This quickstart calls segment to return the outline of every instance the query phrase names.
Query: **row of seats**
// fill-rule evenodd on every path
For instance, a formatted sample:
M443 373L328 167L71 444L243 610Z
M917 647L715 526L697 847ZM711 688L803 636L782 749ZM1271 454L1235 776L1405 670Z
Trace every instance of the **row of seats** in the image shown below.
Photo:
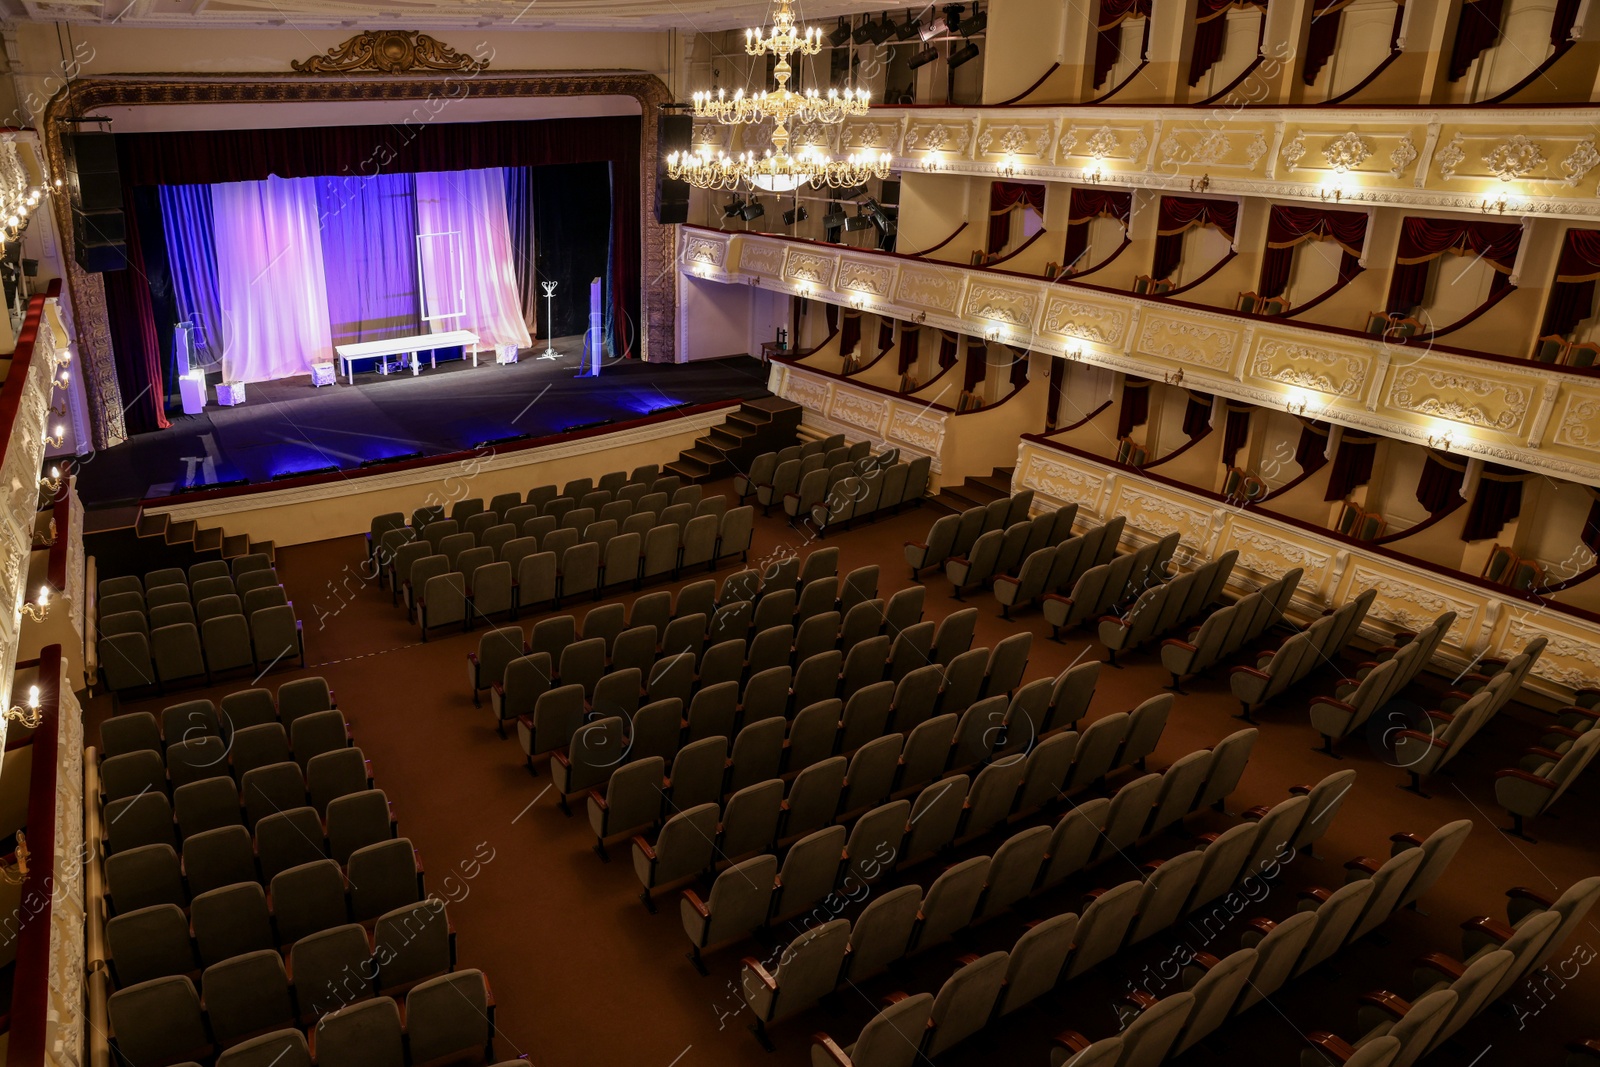
M830 530L845 528L857 520L869 520L881 513L894 513L905 503L919 504L925 493L932 461L926 456L904 461L898 460L898 449L889 449L880 454L804 475L792 496L784 497L785 509L795 519L808 519L819 539Z
M100 636L97 644L99 667L105 687L116 692L154 685L161 687L198 678L210 685L213 675L247 669L258 675L281 665L305 665L303 631L291 603L257 609L247 617L242 614L226 614L208 618L198 628L193 622L178 622L156 627L147 634L135 629Z
M992 530L980 535L967 555L951 557L945 564L945 571L959 600L967 590L986 585L1002 576L1012 576L1024 561L1046 550L1052 550L1072 537L1072 529L1078 508L1075 503L1051 512L1044 512L1030 519L1026 518L1001 530Z
M1231 658L1256 641L1282 620L1303 573L1302 569L1297 567L1233 603L1217 608L1197 627L1181 638L1174 637L1163 640L1161 648L1162 665L1172 676L1172 688L1181 693L1183 680L1203 674L1219 663Z
M1167 568L1180 538L1175 531L1130 553L1115 554L1116 543L1108 533L1105 543L1111 547L1112 559L1080 572L1068 594L1046 592L1042 599L1043 613L1058 640L1064 631L1093 623L1122 604L1135 600L1147 590L1168 579Z
M1024 491L997 499L986 505L970 508L956 515L944 515L935 520L923 542L904 542L904 556L911 569L913 579L918 578L923 570L933 567L942 567L951 556L967 556L980 535L986 532L1005 529L1028 519L1034 495L1033 489Z
M777 451L759 454L751 462L748 472L737 472L734 478L734 493L741 503L756 493L760 486L770 486L777 464L791 460L802 460L814 456L822 456L819 465L828 465L853 458L850 453L852 448L860 448L863 456L870 448L870 442L858 442L853 446L847 445L843 433L785 447ZM844 449L843 455L830 461L830 455L838 449ZM770 507L770 500L764 504Z
M203 583L226 579L230 581L226 591L242 594L264 582L258 571L268 571L271 579L264 584L276 584L271 557L264 553L251 553L229 560L208 560L195 563L186 570L175 567L157 568L146 573L142 580L137 574L101 579L96 590L102 616L128 609L119 605L134 601L116 602L108 612L104 602L112 597L135 593L155 596L154 603L171 602L176 599L199 601L208 595L218 595L209 591L224 588L220 585L208 586ZM140 601L139 610L144 610L144 601ZM157 590L168 590L157 595Z
M1108 651L1108 662L1115 664L1117 653L1132 651L1170 631L1188 624L1221 598L1238 556L1237 550L1229 550L1219 557L1165 581L1152 584L1121 615L1106 615L1099 620L1097 635Z
M1330 613L1315 620L1304 630L1288 638L1274 651L1260 654L1252 665L1234 666L1229 673L1230 688L1242 707L1241 717L1250 722L1252 714L1264 704L1306 678L1322 666L1333 663L1357 634L1376 593L1376 589L1368 589Z
M189 586L181 582L153 587L144 592L135 587L102 594L97 600L101 630L114 629L112 620L122 620L116 627L144 630L180 621L195 622L221 614L249 614L262 608L287 603L287 597L273 568L245 571L236 580L226 574L202 579ZM102 590L125 583L137 586L138 577L107 579L101 583ZM125 615L145 620L142 626L126 620ZM222 561L211 561L224 568Z
M1073 590L1090 569L1107 564L1115 559L1126 518L1118 516L1099 526L1089 528L1083 534L1067 536L1051 548L1037 550L1025 556L1015 575L1001 574L994 578L992 590L1005 618L1010 618L1011 610L1028 607L1048 594Z
M1419 632L1396 634L1397 644L1377 648L1374 659L1359 664L1353 676L1339 679L1331 695L1312 698L1309 710L1312 725L1323 738L1323 751L1334 755L1337 743L1365 726L1372 714L1406 689L1429 663L1456 619L1455 611L1447 611Z

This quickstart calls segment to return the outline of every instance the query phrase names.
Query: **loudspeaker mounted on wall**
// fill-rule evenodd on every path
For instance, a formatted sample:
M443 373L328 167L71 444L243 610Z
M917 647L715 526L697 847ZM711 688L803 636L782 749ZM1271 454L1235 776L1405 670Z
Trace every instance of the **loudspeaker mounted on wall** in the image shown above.
M690 186L688 182L667 177L666 157L674 152L687 153L691 147L693 132L693 118L689 115L663 112L658 117L657 171L656 176L656 219L661 224L677 224L687 222L690 193Z
M74 258L83 269L93 274L127 268L126 223L123 211L123 196L114 135L98 131L66 134L64 138L67 176L74 234Z

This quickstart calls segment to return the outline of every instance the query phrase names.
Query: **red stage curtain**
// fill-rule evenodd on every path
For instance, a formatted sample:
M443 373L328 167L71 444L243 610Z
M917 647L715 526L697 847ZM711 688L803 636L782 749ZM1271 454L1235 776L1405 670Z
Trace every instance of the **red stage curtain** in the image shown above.
M1010 212L1020 204L1028 204L1043 215L1045 189L1044 185L1001 181L993 181L991 185L991 196L987 251L992 254L1002 250L1010 238Z
M987 345L979 339L967 338L965 361L963 372L963 391L971 392L981 386L985 379L987 371Z
M1089 223L1095 218L1104 217L1119 219L1126 229L1131 211L1131 193L1073 188L1071 194L1066 239L1062 263L1064 269L1071 269L1087 251Z
M1182 233L1199 226L1211 226L1221 230L1231 241L1236 231L1238 208L1237 202L1167 196L1160 198L1157 231L1151 274L1157 280L1169 278L1180 264L1182 256Z
M1541 328L1541 335L1566 335L1593 312L1596 279L1600 279L1600 231L1573 228L1567 231Z
M1145 380L1127 379L1124 385L1119 412L1117 436L1121 438L1127 436L1134 427L1144 424L1148 418L1150 382Z
M1196 28L1191 51L1187 81L1190 87L1195 86L1215 64L1221 56L1227 34L1226 15L1229 10L1257 7L1265 14L1265 1L1253 2L1249 0L1198 0L1196 12Z
M1377 436L1355 434L1347 430L1341 439L1340 444L1335 454L1325 497L1325 501L1343 500L1353 489L1368 482L1371 477L1377 442Z
M1462 540L1471 542L1495 537L1506 524L1520 516L1523 484L1531 475L1498 465L1486 464L1475 491L1462 535Z
M902 325L898 358L898 372L904 374L918 366L919 358L920 325L908 322Z
M1449 510L1464 503L1459 493L1465 477L1466 463L1459 464L1447 459L1440 453L1430 450L1427 455L1416 492L1416 500L1432 515Z
M951 368L956 364L958 357L958 339L956 334L946 332L941 330L940 335L941 340L939 354L939 367L943 370Z
M1509 283L1509 275L1515 263L1522 229L1518 224L1440 219L1412 216L1404 218L1387 304L1389 312L1403 313L1420 303L1426 288L1429 262L1446 253L1480 255L1495 271L1490 293L1497 293Z
M1094 88L1102 87L1119 56L1120 27L1123 22L1131 18L1141 18L1145 20L1147 34L1152 0L1100 0L1096 29L1097 33L1094 66Z
M1503 0L1469 0L1462 6L1448 68L1448 79L1453 82L1461 79L1479 55L1498 41L1504 5Z
M1328 425L1302 419L1303 427L1296 449L1294 460L1304 473L1309 474L1318 470L1327 463L1326 448L1329 431Z
M1276 204L1269 214L1267 241L1257 291L1261 297L1280 296L1287 286L1292 268L1294 247L1311 239L1331 239L1344 251L1339 268L1339 280L1344 283L1361 270L1359 259L1368 217L1363 212L1323 210Z
M1050 362L1046 422L1046 432L1054 431L1057 427L1066 371L1066 360L1061 358L1052 358Z
M1321 70L1336 49L1343 8L1349 5L1352 0L1313 0L1311 22L1306 56L1302 71L1303 84L1314 85Z
M1238 451L1247 443L1250 430L1252 406L1228 403L1222 451L1222 461L1224 465L1231 466L1235 465Z
M126 428L131 434L170 427L164 409L166 393L162 359L146 272L132 186L125 183L123 190L128 265L124 270L106 272L103 276L114 363L121 388Z
M1210 415L1213 399L1210 395L1190 391L1181 428L1186 437L1192 440L1201 436L1210 430Z
M847 356L858 347L861 337L861 313L853 309L846 309L843 314L843 321L841 329L840 350L841 355Z

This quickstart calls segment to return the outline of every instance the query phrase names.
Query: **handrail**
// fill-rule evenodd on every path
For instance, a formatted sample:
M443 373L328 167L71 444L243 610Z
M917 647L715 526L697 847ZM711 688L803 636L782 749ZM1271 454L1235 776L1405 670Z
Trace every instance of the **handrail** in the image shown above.
M965 411L953 411L952 418L958 418L965 416L982 414L995 411L1008 403L1019 394L1027 390L1034 383L1031 379L1019 387L1015 387L1003 397L993 404Z
M996 106L1009 106L1017 103L1033 93L1044 84L1046 80L1060 68L1060 62L1056 61L1033 83L1020 93L1004 101L999 102Z
M1080 429L1102 413L1114 403L1113 399L1108 399L1086 416L1073 424L1050 431L1043 436L1047 437Z
M1041 228L1023 242L1020 246L1008 253L986 261L986 265L992 265L1008 261L1025 250L1048 232Z
M1076 286L1122 299L1180 307L1205 313L1255 322L1263 321L1261 317L1247 314L1230 308L1172 299L1170 294L1157 295L1143 294L1091 283L1059 278L1049 283ZM1535 364L1525 356L1510 356L1436 344L1433 351L1517 367L1537 366L1541 373L1556 373L1578 378L1600 378L1600 366L1576 367L1560 364ZM855 248L801 237L777 237L781 240L851 253L905 259L930 266L989 272L1001 276L1038 282L1040 277L1015 271L925 260L913 255L874 249ZM1362 330L1321 324L1295 322L1286 324L1298 329L1370 342L1374 338ZM691 223L681 225L717 234L723 232Z
M1064 106L1096 106L1102 104L1124 88L1148 66L1149 61L1146 56L1129 74L1126 78L1104 94L1086 101L1079 105L1061 105Z
M870 361L859 367L850 376L860 374L873 367L896 348L892 339L890 344L879 351Z
M1449 506L1431 514L1428 518L1406 529L1364 542L1370 545L1380 545L1394 543L1430 528L1456 512L1466 502L1458 494L1454 494Z
M1542 598L1533 591L1517 591L1476 576L1418 557L1360 540L1327 528L1268 509L1255 508L1274 521L1351 547L1373 552L1388 559L1450 579L1491 591L1497 595L1543 606L1590 623L1600 624L1600 612ZM1131 471L1154 482L1224 505L1249 510L1236 501L1209 490L1201 489L1162 475L1150 473L1144 469L1121 465L1039 434L1022 434L1021 439L1119 471Z
M27 379L30 373L38 333L41 327L45 302L59 293L59 279L53 281L46 293L37 293L30 299L25 316L0 393L0 442L0 462L4 459L4 449L14 436L15 427Z
M968 227L969 222L964 220L950 235L935 245L920 252L910 253L894 253L912 258L921 258L939 250L946 246Z
M1112 253L1099 263L1082 271L1078 271L1067 274L1065 270L1054 279L1050 280L1052 284L1067 280L1078 279L1098 271L1107 266L1119 257L1132 243L1131 238L1125 229L1123 241Z
M848 376L816 367L798 365L791 360L774 357L774 361L778 362L849 385L855 388L863 389L893 398L904 400L909 396L895 390L865 382L858 382ZM926 402L918 401L927 408L953 414L953 409L930 401ZM930 381L924 388L932 385L934 381Z
M1338 293L1363 272L1367 269L1363 267L1353 274L1339 279L1332 285L1319 294L1297 308L1286 309L1278 315L1261 316L1270 319L1274 318L1288 320L1299 314L1316 307Z
M920 385L909 393L900 393L897 390L896 395L904 397L911 397L931 387L939 382L952 371L959 367L961 362L959 358L948 366L941 366L938 373L933 376L929 381ZM939 395L944 395L942 390Z
M1557 44L1553 52L1523 78L1507 89L1486 101L1481 102L1485 105L1497 105L1505 102L1523 90L1536 79L1542 76L1571 49L1574 42L1569 38Z
M1148 470L1165 463L1182 455L1191 448L1210 437L1215 428L1209 425L1201 433L1191 438L1174 450L1161 458L1145 464L1139 469Z
M59 756L59 692L62 654L60 645L49 645L40 651L37 683L39 690L41 721L34 733L26 825L30 855L34 858L22 885L22 920L17 936L14 986L11 999L7 1062L22 1067L41 1067L45 1063L51 976L52 897L55 878ZM67 862L78 862L80 857L67 857Z
M1199 277L1182 286L1170 290L1164 295L1170 296L1191 290L1207 281L1237 256L1237 252L1230 247L1229 251L1215 264Z
M1517 286L1508 283L1497 292L1492 294L1476 308L1464 316L1449 324L1424 334L1418 334L1408 340L1431 341L1436 338L1451 333L1468 325L1495 306L1511 293L1517 290Z
M771 357L781 362L793 362L807 358L815 354L837 337L841 331L841 326L835 325L833 329L817 344L803 351L799 350L780 356Z

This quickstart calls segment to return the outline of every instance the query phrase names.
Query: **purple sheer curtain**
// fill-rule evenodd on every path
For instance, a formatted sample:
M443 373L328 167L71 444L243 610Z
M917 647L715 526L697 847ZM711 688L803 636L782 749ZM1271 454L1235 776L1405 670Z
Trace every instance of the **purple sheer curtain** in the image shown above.
M1496 536L1505 525L1519 516L1522 499L1523 483L1531 476L1500 465L1485 465L1473 497L1462 535L1464 541L1478 541Z
M448 255L420 255L420 282L431 303L436 293L448 294L456 270L463 273L465 303L461 315L430 323L434 333L464 328L477 334L482 344L495 347L510 343L525 349L533 342L524 318L517 286L502 170L494 168L415 174L418 235L458 233L462 259L452 262Z
M1368 482L1371 477L1377 444L1377 437L1353 434L1346 430L1335 455L1327 489L1324 498L1326 502L1344 499L1353 489Z
M1466 467L1464 463L1458 465L1446 459L1440 453L1429 450L1416 491L1416 499L1432 516L1451 509L1464 503L1460 495L1460 490L1464 480Z
M211 190L206 184L157 187L176 314L194 324L191 336L196 364L209 369L220 363L224 346L223 327L217 285L217 265Z
M329 319L334 345L421 334L415 243L417 227L414 174L398 173L369 178L327 177L315 179L322 230L322 262L326 280Z

